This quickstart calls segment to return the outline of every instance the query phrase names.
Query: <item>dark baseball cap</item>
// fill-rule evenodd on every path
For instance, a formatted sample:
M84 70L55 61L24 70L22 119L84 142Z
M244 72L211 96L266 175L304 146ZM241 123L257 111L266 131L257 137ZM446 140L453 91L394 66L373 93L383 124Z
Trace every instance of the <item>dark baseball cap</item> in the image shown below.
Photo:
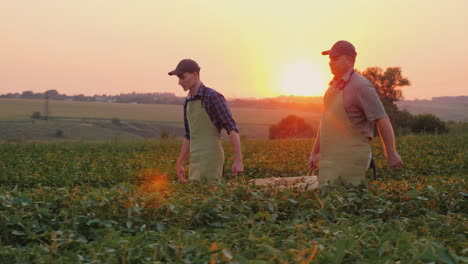
M194 60L190 59L184 59L180 61L176 67L176 69L168 73L170 75L179 75L184 73L187 72L191 73L200 71L200 67L199 66Z
M337 56L345 55L353 57L356 57L357 53L354 46L349 42L348 41L340 40L335 43L330 50L324 51L323 50L322 55L326 55Z

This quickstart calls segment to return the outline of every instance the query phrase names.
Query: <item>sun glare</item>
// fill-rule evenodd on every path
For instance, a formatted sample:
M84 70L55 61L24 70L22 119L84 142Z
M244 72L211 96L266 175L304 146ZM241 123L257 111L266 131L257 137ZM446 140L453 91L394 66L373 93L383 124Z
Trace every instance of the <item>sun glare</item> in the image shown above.
M281 87L282 92L286 95L307 96L319 96L323 95L324 90L326 89L324 79L320 71L314 64L307 62L295 62L287 65L282 74Z

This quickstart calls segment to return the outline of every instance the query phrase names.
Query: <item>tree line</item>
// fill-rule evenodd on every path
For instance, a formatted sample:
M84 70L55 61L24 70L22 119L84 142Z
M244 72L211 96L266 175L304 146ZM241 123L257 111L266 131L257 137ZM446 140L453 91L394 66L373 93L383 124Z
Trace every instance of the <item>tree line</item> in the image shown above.
M185 97L177 96L173 93L135 93L137 92L115 95L99 95L87 96L82 94L70 96L65 94L61 94L56 90L49 90L43 93L35 93L31 91L27 91L20 93L10 93L0 95L0 98L42 99L61 100L95 102L126 103L149 104L174 104L179 105L183 104ZM318 112L322 110L322 102L321 97L291 96L280 96L273 98L242 98L226 99L231 107L247 107L256 108L279 109L291 109L297 111L303 111Z
M105 95L107 94L99 95L87 96L82 94L74 95L68 95L59 93L57 90L49 90L42 93L35 93L31 91L25 91L21 93L12 93L4 94L0 95L0 98L10 98L33 99L43 99L47 98L53 100L85 101L90 102L100 102L123 103L155 104L179 104L183 103L184 97L179 97L172 93L130 93L115 95Z

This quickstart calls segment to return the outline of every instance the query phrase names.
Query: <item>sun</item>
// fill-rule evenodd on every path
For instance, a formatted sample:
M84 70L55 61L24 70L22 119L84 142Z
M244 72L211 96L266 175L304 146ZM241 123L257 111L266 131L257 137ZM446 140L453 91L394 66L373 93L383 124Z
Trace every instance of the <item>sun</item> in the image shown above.
M285 95L308 96L321 96L326 88L326 85L322 73L313 63L307 62L294 62L296 63L291 63L286 66L282 73L281 86L281 90Z

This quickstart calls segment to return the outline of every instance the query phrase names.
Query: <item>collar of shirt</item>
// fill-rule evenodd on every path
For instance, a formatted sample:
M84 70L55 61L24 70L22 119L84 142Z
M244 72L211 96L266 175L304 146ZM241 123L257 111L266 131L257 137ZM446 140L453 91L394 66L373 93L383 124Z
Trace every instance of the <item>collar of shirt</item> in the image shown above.
M197 93L197 95L193 96L189 93L186 98L187 101L191 100L195 100L198 97L202 95L204 90L206 89L203 83L201 83L200 87Z
M339 79L338 79L335 77L331 80L329 84L332 89L334 90L338 89L339 90L343 89L345 87L340 87L340 85L342 85L347 82L350 78L352 73L354 70L355 69L350 69L349 71L342 75L343 76Z

